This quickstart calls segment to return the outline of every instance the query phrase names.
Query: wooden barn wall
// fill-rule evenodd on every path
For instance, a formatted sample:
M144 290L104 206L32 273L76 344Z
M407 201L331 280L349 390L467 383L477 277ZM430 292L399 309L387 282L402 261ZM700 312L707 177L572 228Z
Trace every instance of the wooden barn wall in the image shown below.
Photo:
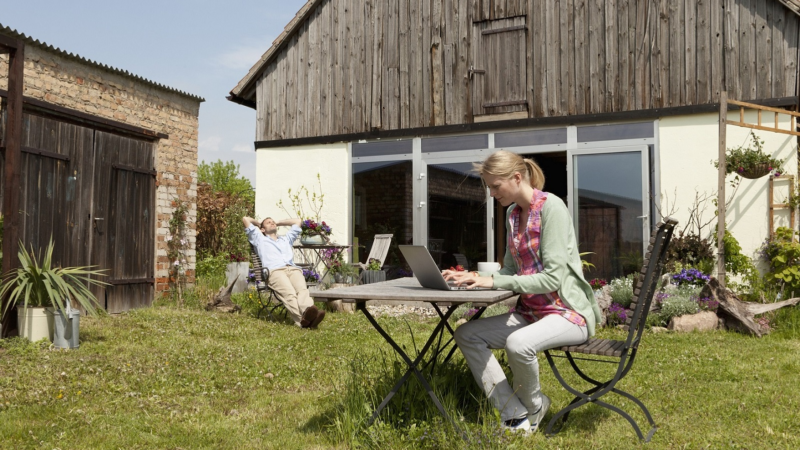
M536 2L525 0L325 0L315 9L263 73L256 89L258 109L257 140L286 139L362 132L377 129L388 130L473 122L471 48L476 22L524 16L527 29L527 115L533 117L591 114L713 103L717 102L720 89L727 88L730 98L748 100L797 95L798 16L777 1L751 0L558 0Z

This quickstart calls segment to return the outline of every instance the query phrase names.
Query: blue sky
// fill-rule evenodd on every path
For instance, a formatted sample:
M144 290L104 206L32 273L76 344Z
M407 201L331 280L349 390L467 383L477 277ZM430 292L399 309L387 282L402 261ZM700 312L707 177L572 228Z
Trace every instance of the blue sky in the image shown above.
M255 156L253 145L255 130L255 110L227 101L225 97L258 59L307 0L217 0L140 0L132 3L115 0L5 0L0 9L0 24L61 49L183 91L205 98L200 110L199 143L199 161L231 160L240 165L240 173L255 182Z

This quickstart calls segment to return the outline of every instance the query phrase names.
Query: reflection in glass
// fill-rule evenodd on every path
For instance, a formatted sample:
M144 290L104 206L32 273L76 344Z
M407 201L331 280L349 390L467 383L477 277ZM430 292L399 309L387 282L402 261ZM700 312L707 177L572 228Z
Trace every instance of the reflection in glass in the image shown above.
M387 280L402 275L403 263L397 244L410 244L413 240L412 200L413 202L411 175L412 165L411 161L391 161L389 162L354 163L352 167L353 173L353 213L354 235L360 247L358 252L359 262L366 262L375 234L393 234L392 242L384 266L387 271Z
M596 266L587 274L587 278L602 278L607 280L637 271L641 267L643 246L642 218L643 214L642 183L642 161L640 152L626 152L592 155L580 155L576 157L575 184L578 209L579 251L594 253L582 257Z
M440 268L446 268L460 264L468 270L476 270L478 261L487 261L486 227L486 194L480 178L477 174L472 173L472 163L453 163L445 164L429 165L427 174L428 190L428 247Z

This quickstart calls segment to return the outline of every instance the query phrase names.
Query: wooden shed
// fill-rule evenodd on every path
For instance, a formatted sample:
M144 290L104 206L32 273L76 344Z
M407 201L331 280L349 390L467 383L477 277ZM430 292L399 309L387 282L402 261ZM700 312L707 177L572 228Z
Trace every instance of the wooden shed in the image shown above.
M0 57L0 94L3 98L0 134L3 169L0 173L5 227L3 265L8 269L16 261L16 240L20 239L28 248L43 249L52 237L55 244L54 262L63 266L96 266L107 270L109 287L96 289L100 306L112 313L149 305L156 294L168 288L168 266L165 239L175 200L189 203L191 236L187 251L191 257L189 275L193 279L194 218L196 214L196 183L198 115L201 98L56 48L0 25L0 43L5 51Z
M449 237L434 235L433 218L443 215L434 209L459 195L431 193L438 176L430 177L429 166L462 170L465 182L471 182L463 165L484 159L492 150L502 148L533 157L546 169L547 189L566 200L579 227L609 231L607 238L582 243L581 251L612 249L596 261L612 261L598 270L606 277L619 275L626 260L641 254L645 238L667 202L690 203L696 192L715 187L714 113L722 90L731 98L796 110L798 102L798 49L800 25L797 2L772 0L647 1L627 0L560 0L537 2L530 0L309 0L230 94L229 100L257 109L255 148L258 156L257 207L267 211L283 193L273 186L295 183L304 176L290 169L302 161L307 174L347 172L346 183L335 186L347 228L340 239L367 238L377 225L400 230L410 228L399 220L369 219L368 211L379 206L365 198L384 188L363 180L370 171L396 171L388 162L405 162L413 194L402 204L412 221L412 232L399 234L402 241L423 244L442 237L450 253L468 253L472 260L491 260L503 256L503 213L484 195L486 242L473 243L469 226ZM732 227L743 235L743 248L755 250L767 219L766 185L763 180L741 193L741 210ZM785 138L765 135L768 147L787 161L786 172L797 174L796 142ZM587 215L594 204L617 213ZM686 219L682 208L674 214ZM469 220L456 214L455 222Z

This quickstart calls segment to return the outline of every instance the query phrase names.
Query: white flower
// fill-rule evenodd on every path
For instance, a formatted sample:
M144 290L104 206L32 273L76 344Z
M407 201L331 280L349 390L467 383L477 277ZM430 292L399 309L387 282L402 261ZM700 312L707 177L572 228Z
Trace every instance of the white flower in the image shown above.
M181 244L182 245L186 245L186 241L183 239L182 238L180 242Z
M175 266L179 266L179 264L180 264L178 260L177 259L174 263Z
M166 242L169 242L173 239L171 238L173 237L169 236L167 237L166 238Z

